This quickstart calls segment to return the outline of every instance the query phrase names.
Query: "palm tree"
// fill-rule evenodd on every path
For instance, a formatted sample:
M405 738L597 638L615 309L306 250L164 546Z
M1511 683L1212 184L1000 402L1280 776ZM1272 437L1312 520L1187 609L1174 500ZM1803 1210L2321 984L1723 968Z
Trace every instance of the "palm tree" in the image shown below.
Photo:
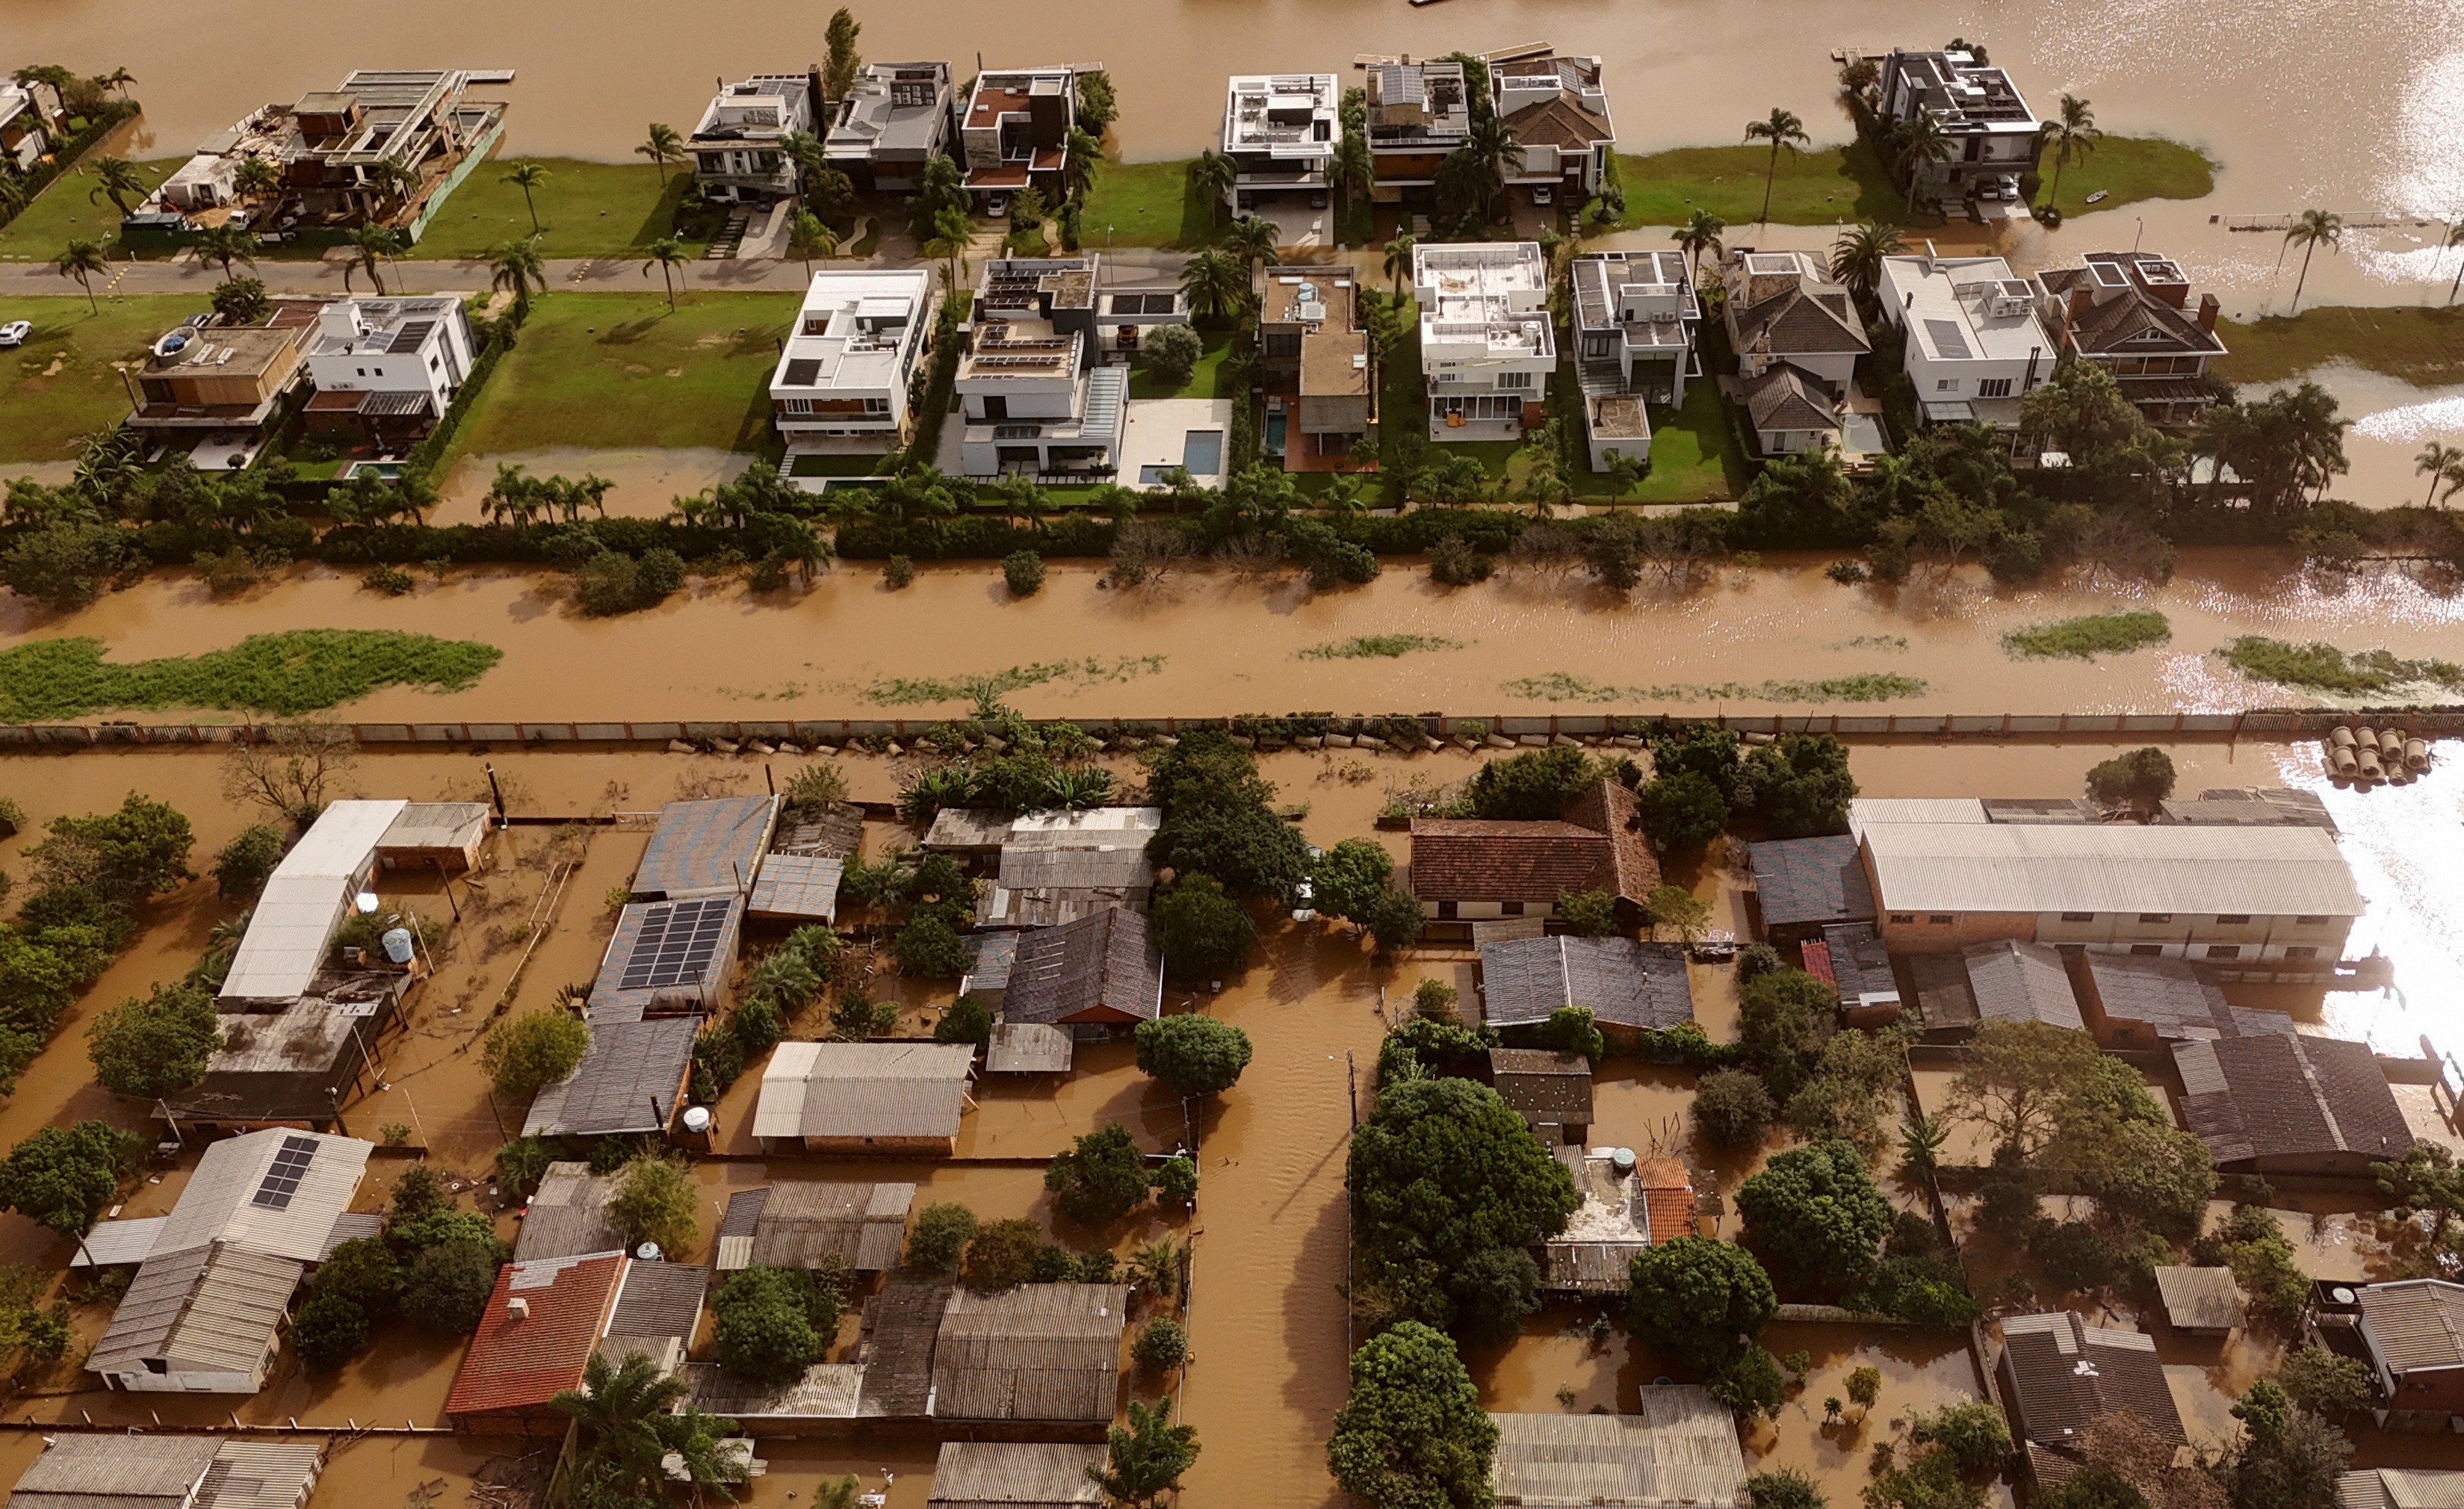
M543 294L548 286L537 243L527 238L516 238L490 249L487 257L494 289L513 294L515 317L517 322L527 317L529 296L533 284Z
M1480 165L1488 185L1490 210L1501 211L1507 177L1521 170L1526 161L1526 150L1520 142L1517 129L1492 111L1473 120L1463 147Z
M823 145L820 140L807 131L790 131L780 140L779 154L787 161L795 172L797 196L801 202L807 191L807 180L825 168L825 161Z
M1894 128L1897 163L1908 175L1907 209L1913 215L1920 172L1925 164L1947 161L1955 153L1956 147L1939 115L1929 109L1920 109L1916 115Z
M139 80L123 67L117 67L110 74L99 77L97 81L105 87L118 89L123 100L127 98L127 87Z
M401 199L407 204L419 186L420 175L410 168L393 161L382 161L363 169L363 181L373 192L375 201L379 203L389 197Z
M1201 320L1222 320L1234 317L1247 296L1249 284L1246 269L1228 252L1219 248L1205 248L1185 262L1180 277L1180 287L1189 296L1193 317Z
M131 212L127 195L135 194L142 198L147 187L136 165L122 158L107 156L96 162L95 170L98 186L89 195L89 203L106 195L124 216Z
M684 157L684 141L673 127L666 123L652 122L649 124L647 141L633 149L636 154L648 157L658 169L663 192L667 185L665 166L671 162L680 162Z
M371 222L354 228L348 234L346 242L358 252L358 265L366 272L377 294L382 297L385 293L380 273L379 258L397 255L405 245L401 232L387 226ZM349 269L346 265L346 287Z
M549 171L537 162L525 161L515 164L499 181L517 186L524 194L526 208L533 224L534 235L541 233L533 197L533 191L549 178Z
M2284 236L2285 245L2299 244L2304 247L2304 258L2291 308L2297 312L2311 258L2317 246L2324 244L2333 252L2340 250L2343 225L2340 215L2322 209L2312 208L2301 211Z
M972 243L973 223L966 210L950 206L936 212L932 223L933 234L920 248L924 255L944 259L949 285L955 289L958 278L957 264Z
M2039 145L2054 145L2057 170L2046 202L2050 206L2057 201L2062 169L2075 154L2083 156L2091 152L2101 133L2096 126L2089 101L2068 94L2060 96L2058 118L2042 122L2039 128Z
M1365 138L1354 132L1346 132L1337 142L1329 164L1330 177L1341 197L1342 209L1347 213L1354 197L1368 194L1373 190L1375 182L1374 160Z
M1104 160L1100 139L1081 128L1072 127L1067 136L1064 173L1065 203L1083 202L1091 189Z
M281 185L281 171L274 163L264 158L250 156L241 162L233 172L233 187L235 194L244 201L275 192Z
M675 300L672 269L688 260L682 243L673 237L662 237L652 241L645 250L647 259L641 268L646 278L651 266L655 265L660 269L671 311L675 309Z
M253 267L253 250L255 240L248 231L227 223L206 228L198 233L194 246L201 258L217 262L228 279L234 262L244 262Z
M1700 260L1706 250L1716 257L1726 252L1722 236L1727 227L1723 219L1705 209L1698 208L1692 211L1687 223L1671 233L1680 251L1687 254L1698 284L1700 280Z
M1191 184L1203 195L1208 204L1210 228L1216 223L1218 211L1225 198L1231 194L1237 183L1238 174L1237 164L1227 155L1208 148L1192 162L1188 171Z
M2464 247L2464 220L2460 220L2449 229L2443 244L2447 248ZM2452 282L2448 302L2451 306L2457 296L2459 288L2464 288L2464 257L2459 257L2456 274Z
M99 314L99 302L95 297L90 281L92 274L107 271L108 263L101 245L88 239L77 238L69 241L64 251L54 264L58 273L76 278L87 294L94 313Z
M1402 279L1412 269L1417 238L1407 233L1390 240L1383 248L1383 269L1393 281L1395 296L1399 298Z
M604 1356L594 1355L585 1366L582 1389L559 1391L552 1404L576 1421L583 1444L576 1469L578 1479L589 1487L585 1497L609 1501L662 1501L669 1490L664 1459L672 1454L694 1490L717 1486L727 1468L716 1442L736 1426L683 1405L690 1387L682 1377L663 1372L646 1354L628 1354L621 1366L611 1366Z
M2431 506L2435 499L2440 483L2459 467L2464 467L2464 448L2452 447L2433 441L2426 446L2416 458L2416 472L2431 477L2430 494L2425 498L2425 507ZM2455 491L2451 486L2450 496Z
M1903 244L1898 228L1886 223L1872 223L1850 228L1834 242L1829 267L1832 277L1849 286L1861 299L1869 301L1874 297L1884 258L1901 253Z
M1773 108L1766 120L1750 122L1745 131L1745 141L1768 140L1771 145L1767 171L1766 197L1759 222L1768 225L1770 204L1775 180L1776 161L1783 147L1793 157L1799 145L1810 145L1810 139L1800 119L1785 109Z
M803 259L808 277L811 273L811 261L817 255L827 259L839 250L841 237L808 209L799 209L790 221L787 241L788 251Z
M1261 261L1269 267L1280 263L1278 245L1279 229L1272 221L1257 215L1247 215L1235 220L1223 234L1221 244L1245 265Z

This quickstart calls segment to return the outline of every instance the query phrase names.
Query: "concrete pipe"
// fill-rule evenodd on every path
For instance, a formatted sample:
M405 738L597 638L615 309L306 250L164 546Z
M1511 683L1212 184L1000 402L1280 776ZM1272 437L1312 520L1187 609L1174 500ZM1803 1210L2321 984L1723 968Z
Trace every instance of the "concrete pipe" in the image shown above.
M2353 779L2359 771L2358 757L2354 750L2347 747L2340 747L2330 750L2329 756L2332 770L2341 778L2347 780Z
M2429 744L2427 740L2419 737L2406 739L2404 746L2404 759L2407 766L2416 772L2426 771L2430 765Z
M2384 769L2375 752L2369 749L2364 749L2359 753L2358 759L2360 778L2376 783L2384 779Z
M2360 725L2355 729L2357 750L2373 753L2377 747L2377 733L2370 725Z
M2388 729L2381 732L2379 742L2379 752L2383 761L2393 763L2401 761L2404 753L2405 739L2401 730Z
M2350 749L2356 744L2355 736L2351 727L2344 725L2338 725L2329 729L2328 741L2331 746L2341 749Z

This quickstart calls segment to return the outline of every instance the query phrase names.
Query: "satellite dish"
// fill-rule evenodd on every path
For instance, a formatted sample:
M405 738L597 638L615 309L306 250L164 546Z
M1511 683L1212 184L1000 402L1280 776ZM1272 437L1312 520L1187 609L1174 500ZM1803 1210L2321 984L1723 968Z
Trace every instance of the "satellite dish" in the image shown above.
M356 893L354 900L354 906L361 914L372 914L378 910L381 905L380 897L374 892L363 891Z
M662 1256L660 1247L656 1242L645 1241L635 1250L634 1257L640 1261L659 1261Z

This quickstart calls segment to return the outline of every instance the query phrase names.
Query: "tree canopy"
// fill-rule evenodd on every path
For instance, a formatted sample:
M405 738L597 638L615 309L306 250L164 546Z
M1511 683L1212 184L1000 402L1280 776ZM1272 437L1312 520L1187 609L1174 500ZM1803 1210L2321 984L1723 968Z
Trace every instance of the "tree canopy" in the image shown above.
M549 1008L500 1020L487 1033L481 1063L498 1092L516 1101L526 1100L543 1086L566 1077L580 1062L589 1044L589 1028L578 1017L565 1011Z
M1842 1139L1785 1149L1738 1188L1736 1205L1745 1219L1747 1240L1771 1259L1791 1285L1832 1290L1857 1287L1873 1272L1881 1241L1892 1227L1891 1207L1876 1186L1856 1146Z
M1183 875L1208 875L1236 898L1287 898L1309 868L1307 846L1297 831L1273 811L1274 786L1258 774L1253 756L1224 734L1210 731L1182 735L1175 745L1149 755L1148 798L1163 808L1164 819L1148 850L1155 863Z
M1056 1208L1067 1218L1090 1225L1107 1225L1121 1218L1146 1199L1150 1186L1143 1152L1137 1148L1125 1126L1112 1121L1094 1132L1078 1137L1072 1148L1054 1157L1045 1171L1045 1187L1057 1194Z
M1178 1095L1218 1094L1235 1084L1251 1060L1252 1048L1246 1034L1241 1028L1201 1013L1186 1013L1139 1023L1135 1033L1137 1066Z
M801 1377L812 1364L822 1361L837 1333L846 1295L835 1275L755 1265L733 1272L713 1295L712 1306L716 1322L715 1338L721 1365L762 1382L782 1383Z
M1329 1466L1338 1485L1371 1509L1492 1509L1491 1465L1498 1432L1450 1339L1438 1329L1406 1321L1368 1341L1351 1359L1351 1390L1336 1416L1328 1448Z
M1580 748L1562 746L1542 750L1532 750L1486 762L1472 777L1465 791L1475 817L1487 820L1542 820L1559 818L1565 808L1602 774Z
M1686 1235L1648 1247L1632 1260L1629 1310L1634 1334L1663 1340L1688 1366L1709 1375L1728 1367L1776 1311L1777 1300L1771 1281L1752 1254L1734 1243Z
M60 1235L77 1236L88 1230L117 1193L121 1176L131 1161L136 1139L101 1121L86 1120L68 1126L46 1126L14 1146L0 1166L0 1207L11 1210Z
M1243 965L1257 929L1247 908L1210 874L1187 874L1163 889L1153 901L1154 927L1167 969L1180 978L1196 980L1221 979L1235 973Z
M185 982L156 983L144 1000L127 996L97 1016L88 1028L89 1049L99 1083L115 1094L150 1100L190 1089L205 1078L209 1057L222 1040L212 995L202 986Z
M2086 793L2091 798L2108 807L2126 807L2145 815L2172 793L2177 776L2172 760L2163 749L2144 746L2092 765L2085 776Z

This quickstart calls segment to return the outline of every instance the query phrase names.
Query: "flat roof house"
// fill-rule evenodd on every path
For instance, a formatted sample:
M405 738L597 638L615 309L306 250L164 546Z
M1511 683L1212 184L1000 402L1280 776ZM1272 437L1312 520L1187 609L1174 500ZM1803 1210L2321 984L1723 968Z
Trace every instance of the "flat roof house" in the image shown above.
M933 1473L928 1509L1091 1509L1105 1498L1098 1477L1109 1458L1109 1447L1099 1443L952 1442L942 1443Z
M331 299L318 310L316 333L305 357L315 390L303 411L310 430L354 434L379 449L407 450L437 425L473 369L476 349L462 298L451 296Z
M2221 306L2214 293L2203 294L2194 312L2189 309L2188 276L2177 263L2156 252L2089 252L2079 267L2045 270L2038 279L2059 305L2057 317L2062 354L2103 367L2150 425L2178 429L2192 426L2219 398L2219 389L2207 379L2211 361L2228 353L2214 330Z
M2154 1050L2166 1042L2262 1034L2291 1035L2296 1029L2292 1017L2282 1013L2231 1006L2218 987L2186 959L2083 951L2070 960L2073 983L2085 1023L2103 1048Z
M1963 203L2018 206L2018 178L2035 165L2040 123L2005 71L1990 64L1979 50L1894 50L1881 58L1879 84L1880 115L1889 125L1910 120L1922 112L1936 116L1955 147L1947 161L1920 161L1916 165L1915 198L1950 212Z
M1734 1414L1697 1385L1643 1385L1632 1414L1492 1413L1498 1433L1490 1474L1498 1504L1601 1506L1605 1509L1744 1509L1749 1501L1743 1485L1745 1471Z
M787 1041L775 1048L763 1074L754 1118L754 1134L769 1146L801 1141L807 1151L946 1156L954 1153L961 1113L972 1104L967 1091L975 1054L969 1044Z
M2300 1034L2261 1033L2254 1036L2189 1039L2169 1044L2183 1086L2182 1120L2209 1148L2220 1171L2362 1177L2373 1162L2401 1160L2415 1139L2368 1043Z
M826 442L862 443L886 450L906 443L913 427L907 399L919 356L929 342L933 295L929 269L830 271L815 273L769 383L774 422L790 448L827 448Z
M1572 803L1561 820L1531 821L1492 820L1413 819L1407 880L1432 920L1470 922L1509 917L1545 919L1553 915L1561 894L1604 889L1626 905L1620 910L1639 920L1641 900L1661 880L1660 864L1635 822L1635 796L1617 783L1603 779Z
M215 431L238 431L253 437L287 408L287 399L306 381L305 356L317 331L317 305L302 300L277 304L263 325L231 325L214 317L204 326L182 324L156 339L135 374L139 400L124 423L151 439L164 442L197 439Z
M1373 194L1377 203L1399 204L1407 198L1426 200L1443 158L1467 140L1472 118L1463 65L1451 59L1375 64L1367 69L1365 82L1367 132L1375 177Z
M1221 149L1236 165L1236 179L1228 196L1234 215L1249 213L1261 206L1263 196L1299 196L1315 206L1325 205L1331 185L1329 169L1341 130L1338 120L1341 90L1336 76L1324 74L1237 75L1230 77Z
M401 969L319 969L299 997L278 1005L245 1002L217 1011L220 1042L209 1056L206 1074L195 1086L159 1099L157 1111L182 1130L250 1130L280 1126L320 1130L339 1129L341 1101L354 1094L386 1031L396 1024L412 977Z
M2024 1447L2037 1485L2050 1489L2065 1479L2079 1466L2082 1432L2100 1414L2127 1413L2164 1441L2178 1445L2188 1439L2152 1337L2143 1333L2094 1326L2073 1312L2007 1316L2001 1323L2004 1343L1996 1367L2005 1407L2011 1416L2013 1435Z
M1375 386L1367 334L1361 322L1356 281L1349 269L1311 268L1295 271L1265 270L1260 284L1259 366L1267 391L1268 413L1283 415L1280 448L1287 471L1343 470L1351 468L1350 448L1373 431L1377 422Z
M327 1452L322 1442L235 1441L209 1435L64 1432L45 1438L41 1451L7 1497L13 1509L300 1509L312 1495Z
M988 262L974 298L967 349L959 359L953 386L966 420L961 436L961 469L969 477L989 478L1007 473L1099 477L1115 471L1127 401L1128 368L1095 361L1097 258L1090 254L1049 258L1005 258Z
M1550 1293L1586 1297L1623 1295L1632 1287L1632 1259L1652 1244L1699 1234L1691 1173L1680 1160L1663 1157L1643 1157L1625 1170L1617 1166L1617 1149L1559 1145L1551 1151L1573 1177L1580 1200L1562 1232L1544 1242L1541 1251L1542 1287Z
M942 62L867 63L829 122L823 153L828 165L847 174L858 191L907 192L916 188L925 163L949 151L952 123L953 88L949 64Z
M1765 936L1774 945L1804 941L1831 924L1873 921L1876 909L1858 842L1852 834L1754 842L1749 849L1757 914Z
M786 137L797 132L814 136L825 108L819 70L758 76L725 86L713 98L685 143L696 190L705 201L727 204L766 205L797 193L798 170L782 150Z
M979 208L988 208L995 196L1005 198L1033 185L1050 206L1059 206L1065 197L1069 132L1076 126L1077 70L1067 65L981 72L962 111L958 148L966 170L964 184Z
M1004 1023L1101 1028L1155 1019L1159 1016L1163 960L1145 914L1114 908L1059 926L1032 929L1021 937L1004 992L1001 1016Z
M1544 1144L1582 1144L1593 1119L1593 1068L1585 1055L1571 1050L1503 1048L1488 1049L1490 1084Z
M1578 379L1583 396L1591 470L1605 470L1612 454L1648 461L1650 433L1645 405L1683 406L1686 379L1702 375L1696 345L1702 313L1686 259L1672 250L1594 253L1575 258L1572 265Z
M1519 440L1525 428L1545 423L1545 385L1557 361L1553 320L1549 310L1546 260L1536 242L1450 244L1423 243L1413 248L1413 273L1431 441Z
M1600 57L1545 55L1493 62L1488 70L1496 116L1514 130L1524 156L1519 167L1510 167L1506 181L1510 185L1559 191L1577 203L1596 193L1606 176L1608 160L1616 140L1602 80Z
M731 1193L716 1236L713 1267L723 1273L750 1266L815 1268L831 1259L857 1273L883 1272L897 1266L917 1188L913 1182L851 1183L789 1181Z
M2020 442L2018 399L2050 378L2058 358L2058 344L2042 316L2047 300L2035 280L2017 275L2000 256L1942 257L1928 250L1925 254L1884 257L1876 298L1883 319L1905 332L1903 370L1913 384L1923 419L1929 424L1983 424Z
M1066 1282L1021 1285L1000 1294L980 1294L962 1287L952 1291L939 1324L932 1360L932 1414L938 1419L1031 1421L1086 1426L1111 1423L1116 1408L1121 1338L1127 1320L1127 1286Z
M1603 1033L1631 1038L1644 1030L1661 1031L1693 1018L1693 1005L1684 950L1679 945L1640 942L1631 938L1561 935L1485 943L1480 946L1480 969L1484 1021L1498 1028L1542 1024L1558 1008L1587 1007Z

